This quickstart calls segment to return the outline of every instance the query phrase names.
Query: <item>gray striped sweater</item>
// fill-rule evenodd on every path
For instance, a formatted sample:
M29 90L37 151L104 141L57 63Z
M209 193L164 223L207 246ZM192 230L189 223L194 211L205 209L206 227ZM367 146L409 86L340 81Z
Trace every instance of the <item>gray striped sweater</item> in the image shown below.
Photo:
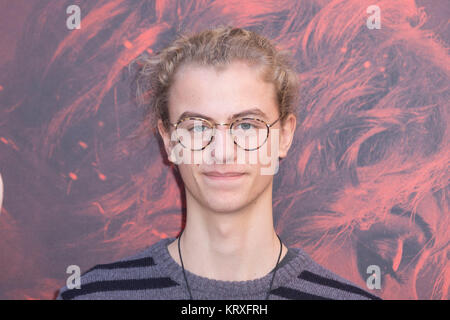
M176 238L165 238L136 254L113 263L97 265L84 273L81 277L81 289L68 289L66 285L59 292L57 299L118 299L126 299L179 300L189 299L189 294L181 267L170 255L167 247ZM273 300L328 299L380 299L374 295L365 291L314 262L304 251L298 248L291 247L278 266L269 299ZM265 299L272 277L274 270L261 278L245 281L225 281L211 279L197 275L185 270L186 275L194 300L260 300Z

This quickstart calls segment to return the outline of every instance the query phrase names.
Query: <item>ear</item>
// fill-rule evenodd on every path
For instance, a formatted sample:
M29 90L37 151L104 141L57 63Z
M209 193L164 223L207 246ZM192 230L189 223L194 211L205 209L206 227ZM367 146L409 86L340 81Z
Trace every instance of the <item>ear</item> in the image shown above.
M295 114L291 113L289 113L281 124L281 128L279 138L279 157L284 159L287 155L288 151L290 148L293 141L296 125L297 120Z
M164 144L165 150L168 156L168 160L171 162L175 162L175 158L174 160L173 157L171 150L172 148L170 132L166 129L161 119L158 119L158 121L157 125L158 131L162 139Z

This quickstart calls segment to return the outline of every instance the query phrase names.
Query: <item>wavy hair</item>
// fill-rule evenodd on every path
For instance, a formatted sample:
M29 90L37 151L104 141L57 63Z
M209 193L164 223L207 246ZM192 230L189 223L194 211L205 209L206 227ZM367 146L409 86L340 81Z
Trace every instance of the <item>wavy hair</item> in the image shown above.
M136 60L138 67L135 80L136 96L138 103L144 106L144 118L145 126L138 136L145 134L149 124L154 130L158 118L162 120L165 127L169 128L168 95L174 80L174 76L182 64L193 64L203 66L213 66L219 69L223 68L234 61L243 61L252 66L263 67L262 79L275 85L277 101L283 121L288 113L295 113L299 83L293 62L288 52L280 50L266 38L253 31L229 26L221 26L216 28L210 29L196 33L182 34L173 41L170 45L154 56L142 55Z

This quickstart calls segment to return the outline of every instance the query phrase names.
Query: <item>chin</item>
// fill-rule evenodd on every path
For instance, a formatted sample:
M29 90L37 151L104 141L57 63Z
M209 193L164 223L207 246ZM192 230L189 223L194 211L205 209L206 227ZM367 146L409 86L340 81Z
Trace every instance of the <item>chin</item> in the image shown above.
M248 203L248 199L244 199L241 195L223 195L219 197L215 196L217 197L212 196L208 198L206 205L212 210L217 212L224 213L236 211L241 209Z

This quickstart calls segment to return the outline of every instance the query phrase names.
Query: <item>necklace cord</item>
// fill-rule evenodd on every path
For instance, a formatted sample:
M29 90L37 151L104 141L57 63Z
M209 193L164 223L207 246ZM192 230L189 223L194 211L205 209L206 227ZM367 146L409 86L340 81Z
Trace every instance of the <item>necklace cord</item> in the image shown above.
M280 237L276 234L279 240L280 244L280 250L276 266L275 265L274 273L272 277L271 282L269 289L267 293L266 300L269 300L269 296L272 289L272 285L275 277L276 272L278 268L279 263L282 251L282 242Z
M178 247L179 255L182 267L184 277L187 287L190 296L190 300L193 300L192 294L189 286L185 272L183 261L181 255L180 244L181 236L184 230L185 229L183 229L178 239Z
M180 245L181 236L184 230L185 229L183 229L178 238L178 249L180 261L181 261L182 269L186 285L189 293L190 299L191 300L193 300L192 294L188 283L182 258L181 254ZM281 239L278 234L276 234L279 240L280 244L280 250L278 258L271 281L270 286L268 292L267 290L266 300L268 300L272 287L276 272L278 268L279 263L282 251L282 243Z

